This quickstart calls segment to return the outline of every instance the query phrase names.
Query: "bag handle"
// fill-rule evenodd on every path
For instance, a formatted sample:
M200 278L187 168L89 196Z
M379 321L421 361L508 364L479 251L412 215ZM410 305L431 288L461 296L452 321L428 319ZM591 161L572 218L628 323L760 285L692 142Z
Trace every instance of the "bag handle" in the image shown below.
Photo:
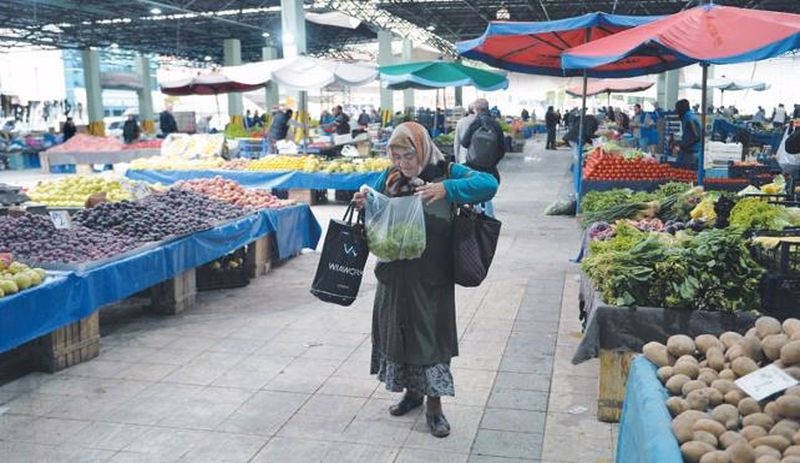
M353 218L355 214L356 216L355 223L363 225L365 222L365 215L363 209L358 210L357 214L354 212L356 211L355 204L352 200L348 205L342 220L349 225L353 225Z

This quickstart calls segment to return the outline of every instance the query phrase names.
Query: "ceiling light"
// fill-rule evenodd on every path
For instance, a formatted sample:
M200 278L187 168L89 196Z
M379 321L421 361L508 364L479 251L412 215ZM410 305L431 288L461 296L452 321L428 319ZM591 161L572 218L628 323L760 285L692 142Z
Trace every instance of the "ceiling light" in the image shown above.
M109 47L113 49L115 49L119 48L119 45L116 43L111 43Z
M267 38L270 37L270 33L268 32L263 32L262 35L263 38Z
M501 20L510 20L511 18L510 12L507 7L503 6L502 6L497 10L496 15L496 19Z
M151 14L155 15L159 15L162 14L162 10L160 8L154 7L149 10Z
M435 30L435 26L434 25L430 25L426 27L426 30L430 31L434 31Z
M209 62L212 60L212 57L208 55L207 54L204 58L204 61Z

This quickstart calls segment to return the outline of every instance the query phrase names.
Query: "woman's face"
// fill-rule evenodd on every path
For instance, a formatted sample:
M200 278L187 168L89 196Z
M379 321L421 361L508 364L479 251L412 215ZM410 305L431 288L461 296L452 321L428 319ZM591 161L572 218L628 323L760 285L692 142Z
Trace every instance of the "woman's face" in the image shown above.
M416 152L407 148L401 147L390 147L390 157L396 168L398 168L405 177L412 178L417 177L421 171L421 167Z

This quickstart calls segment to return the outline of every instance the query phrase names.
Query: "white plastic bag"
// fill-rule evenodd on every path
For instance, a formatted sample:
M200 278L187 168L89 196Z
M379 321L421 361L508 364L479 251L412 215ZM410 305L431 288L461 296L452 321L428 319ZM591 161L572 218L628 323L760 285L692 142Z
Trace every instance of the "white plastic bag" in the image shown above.
M786 142L790 135L790 128L787 128L776 153L778 163L783 170L791 170L800 167L800 154L789 154L785 148Z
M419 196L388 197L367 186L363 186L361 190L366 193L365 226L369 250L382 261L393 261L419 258L423 253L426 247L426 232L423 206Z

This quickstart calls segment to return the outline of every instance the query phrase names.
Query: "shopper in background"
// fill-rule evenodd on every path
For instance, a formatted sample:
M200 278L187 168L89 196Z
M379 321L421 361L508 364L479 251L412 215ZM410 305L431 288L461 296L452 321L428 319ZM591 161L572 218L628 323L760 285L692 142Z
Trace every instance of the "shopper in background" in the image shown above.
M766 117L764 108L762 106L758 106L758 109L754 115L752 120L753 122L762 123L766 122Z
M162 137L165 137L172 133L178 132L177 122L172 114L172 106L168 105L165 110L160 113L159 118L159 126L161 131Z
M71 138L76 134L77 130L72 117L67 117L62 129L64 141L65 142Z
M211 127L211 122L212 116L204 116L199 119L197 125L197 133L203 134L210 133Z
M357 122L360 127L365 128L369 125L370 121L370 116L366 111L366 109L362 109L362 113L359 116Z
M687 99L683 99L676 102L675 111L680 118L682 126L682 138L680 143L673 147L673 152L677 157L676 165L682 167L693 169L697 169L697 157L700 150L701 136L701 124L696 114L690 110L690 105Z
M334 117L331 113L331 112L326 109L322 113L320 119L320 126L326 126L332 123L334 119Z
M774 109L772 117L772 122L774 127L777 128L783 127L785 125L787 116L787 112L782 102L778 107Z
M530 115L528 111L528 110L523 108L522 112L521 113L521 118L524 122L528 122L529 118L530 120Z
M285 139L288 133L290 123L293 113L291 109L287 109L284 111L280 111L274 116L271 128L270 129L270 137L273 143Z
M505 156L505 136L496 118L493 117L489 109L489 102L482 98L477 100L471 105L475 113L475 120L470 124L461 141L461 146L469 150L473 136L478 129L482 127L488 127L494 132L497 139L497 146L493 148L496 152L491 154L496 160L495 164L490 168L479 168L473 165L467 160L466 165L473 169L483 171L491 174L500 182L499 172L497 168L497 163Z
M333 108L333 113L334 119L332 123L336 135L344 135L351 133L350 123L349 125L350 118L343 110L342 105L338 105Z
M374 187L388 196L403 196L408 189L422 199L425 217L426 249L419 259L377 263L375 269L378 284L373 309L371 371L391 392L404 392L403 398L388 410L392 416L402 416L421 406L427 396L425 415L430 433L436 437L447 437L451 430L443 411L441 397L455 395L452 372L450 368L451 359L458 355L458 331L456 325L455 296L453 275L452 206L458 204L469 204L490 201L498 187L497 181L489 175L472 170L463 165L447 163L423 126L415 122L406 122L398 125L389 139L387 153L395 165L382 175ZM364 208L366 196L360 192L353 196L357 207Z
M629 126L635 142L635 144L640 150L645 151L648 145L648 139L645 135L644 131L646 126L652 125L652 121L648 117L642 110L641 104L634 104L634 114L630 119Z
M128 144L136 142L140 136L140 128L138 122L134 114L129 114L128 117L123 126L123 139L124 143Z
M549 106L546 113L545 118L547 133L546 146L546 150L556 150L556 131L559 120L559 116L554 110L553 106Z
M262 115L259 114L258 110L255 110L253 115L251 127L263 127L263 120Z
M455 162L462 164L466 162L468 149L462 146L463 137L472 123L476 118L474 109L471 104L468 107L467 114L457 122L454 134L454 152Z

